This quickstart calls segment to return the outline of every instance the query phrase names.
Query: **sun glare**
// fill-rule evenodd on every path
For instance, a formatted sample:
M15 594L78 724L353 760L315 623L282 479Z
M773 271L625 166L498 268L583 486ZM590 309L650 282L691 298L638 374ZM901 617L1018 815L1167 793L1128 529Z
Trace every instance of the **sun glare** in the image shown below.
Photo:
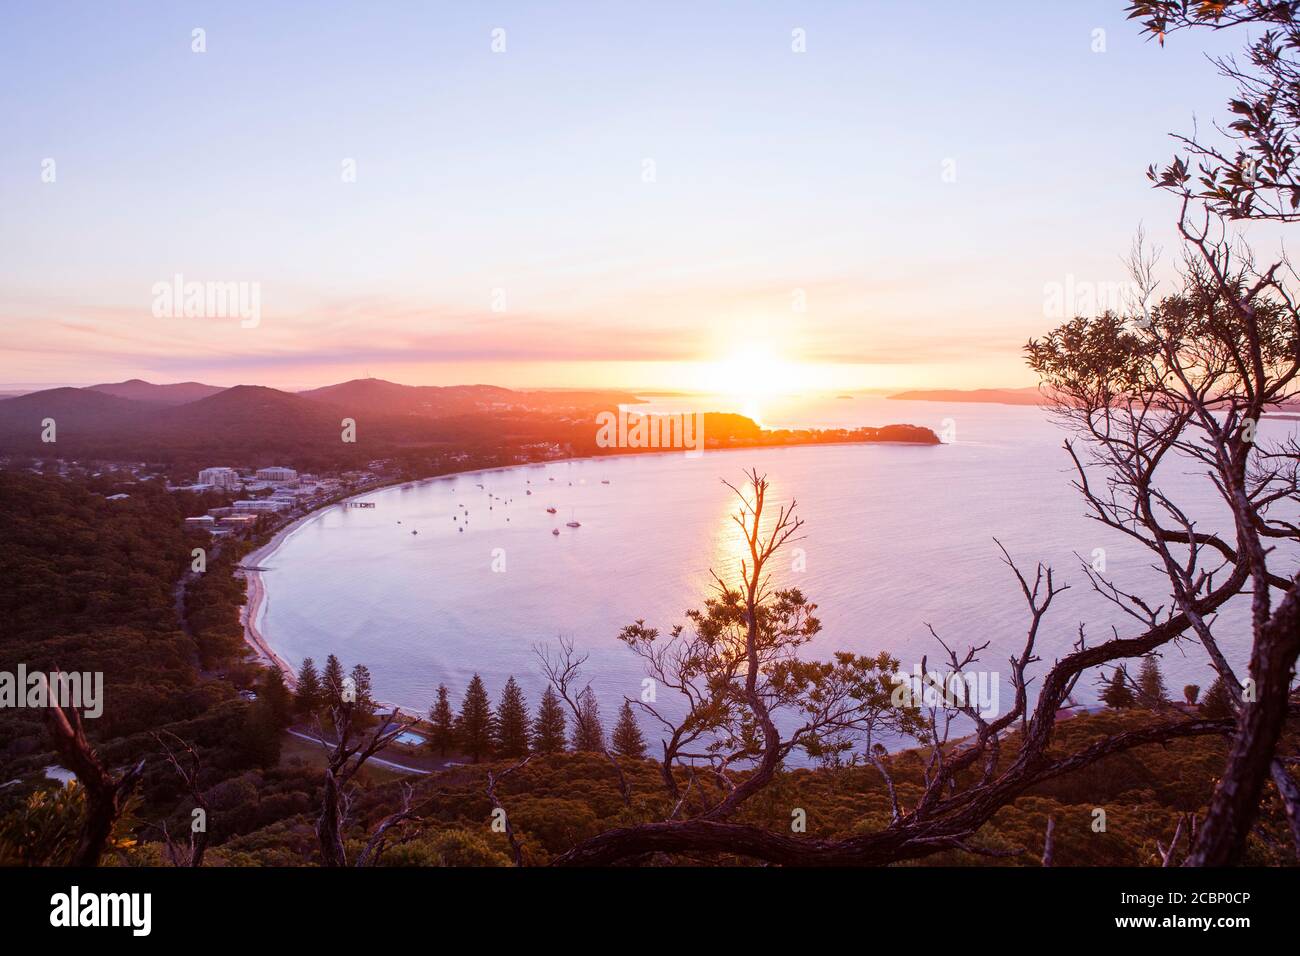
M743 399L755 399L793 392L799 389L799 370L794 364L780 358L769 348L761 346L748 346L706 367L703 388L709 391Z

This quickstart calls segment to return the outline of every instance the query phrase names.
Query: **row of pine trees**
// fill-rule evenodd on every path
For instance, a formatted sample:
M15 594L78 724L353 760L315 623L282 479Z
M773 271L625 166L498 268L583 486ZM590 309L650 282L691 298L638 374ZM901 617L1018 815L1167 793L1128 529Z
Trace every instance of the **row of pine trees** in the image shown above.
M608 745L595 693L588 687L575 701L577 713L571 719L564 702L551 686L546 687L534 716L530 716L527 699L513 676L508 678L494 710L481 677L475 673L466 688L458 710L453 710L450 692L442 683L428 715L432 728L428 746L441 757L459 753L477 762L486 758L517 758L533 753L604 752L607 748L619 756L642 759L647 747L630 703L625 699ZM307 717L340 704L346 693L363 712L372 715L376 708L371 693L371 676L365 665L358 664L348 673L332 653L319 673L311 657L303 661L293 702L296 716ZM1101 701L1112 709L1158 708L1170 700L1155 654L1144 655L1136 681L1117 668L1102 683ZM1198 684L1184 687L1184 700L1207 718L1227 717L1233 714L1231 698L1221 678L1217 678L1202 699Z
M534 717L530 716L527 699L513 676L508 679L494 710L481 677L475 673L466 688L458 711L453 711L450 694L445 684L440 685L428 716L432 726L428 746L441 757L456 753L473 759L522 757L531 753L604 752L608 746L596 696L588 687L575 701L577 711L571 723L564 702L550 685L545 689ZM372 715L376 708L371 692L371 677L366 666L358 664L348 674L336 656L331 654L320 672L311 657L304 660L298 675L293 711L304 718L339 705L347 695L361 711ZM646 745L630 703L625 699L607 749L620 756L639 759L645 756Z
M308 717L323 710L328 710L339 705L347 694L357 708L368 714L375 711L375 703L372 696L372 681L368 668L362 664L355 665L349 674L335 655L330 654L323 670L318 672L312 658L306 658L299 671L294 699L294 710L299 717Z
M1101 700L1109 707L1115 709L1156 709L1169 702L1170 698L1155 654L1143 656L1137 680L1126 679L1124 672L1117 667L1102 683ZM1200 716L1210 720L1232 716L1233 712L1231 696L1221 676L1216 678L1202 698L1200 685L1188 684L1183 689L1184 700L1188 706L1198 706Z
M596 697L589 687L578 697L571 728L564 702L550 685L545 688L535 715L530 717L528 703L514 676L509 677L493 710L485 685L478 674L473 675L465 691L459 710L453 713L450 691L441 683L429 714L432 729L429 746L441 756L456 752L477 761L486 758L517 758L533 753L546 754L571 750L575 752L604 752L608 745ZM625 699L608 747L616 755L637 759L644 758L646 745L630 704Z

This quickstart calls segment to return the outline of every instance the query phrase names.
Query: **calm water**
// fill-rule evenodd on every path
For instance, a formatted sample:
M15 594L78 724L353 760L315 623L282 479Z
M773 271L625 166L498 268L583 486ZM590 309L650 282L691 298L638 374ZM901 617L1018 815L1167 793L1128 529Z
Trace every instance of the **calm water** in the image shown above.
M1036 559L1052 563L1072 589L1059 597L1041 633L1038 652L1046 664L1070 649L1082 619L1094 643L1104 639L1112 622L1131 634L1120 612L1092 594L1075 558L1105 547L1108 572L1127 587L1143 584L1158 604L1167 592L1146 554L1084 516L1057 427L1037 408L900 402L861 397L742 408L768 425L875 425L900 422L955 429L956 442L937 447L893 445L827 446L709 453L693 460L677 453L557 463L440 479L366 495L375 509L330 508L303 522L268 559L261 627L271 645L291 663L335 653L348 665L364 661L371 669L378 698L423 712L442 681L458 701L469 676L478 671L495 699L508 675L515 674L534 706L543 686L533 646L567 634L590 659L586 669L608 720L623 695L638 696L642 674L638 660L615 639L620 627L641 617L665 631L708 594L708 569L734 574L738 555L732 496L720 480L740 481L742 469L755 466L772 480L774 502L795 499L805 520L805 572L792 571L793 552L775 567L777 583L797 584L819 605L823 631L806 653L891 651L909 669L927 653L933 662L942 651L925 629L928 622L953 646L990 641L982 666L1003 673L1002 708L1011 703L1005 660L1021 647L1027 619L1021 594L992 541L996 535L1031 575ZM1213 679L1199 646L1166 647L1162 663L1171 692ZM1238 615L1222 643L1236 663L1244 655L1245 632ZM1190 474L1180 482L1209 514L1205 480ZM1096 700L1095 686L1086 678L1075 695L1082 703ZM1295 424L1266 424L1266 436Z

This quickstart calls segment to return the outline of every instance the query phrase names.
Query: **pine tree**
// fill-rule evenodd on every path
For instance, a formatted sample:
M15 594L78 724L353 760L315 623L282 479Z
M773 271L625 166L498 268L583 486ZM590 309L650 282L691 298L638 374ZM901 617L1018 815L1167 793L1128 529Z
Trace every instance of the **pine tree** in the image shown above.
M1134 707L1136 702L1135 695L1125 679L1123 671L1117 667L1114 671L1109 681L1105 682L1104 688L1100 696L1102 701L1109 707L1113 709L1128 709Z
M507 757L518 757L526 755L529 749L530 723L526 700L514 677L510 676L502 692L496 714L495 736L497 754Z
M637 722L630 702L625 699L612 738L613 751L620 756L637 759L641 759L645 757L646 744Z
M265 672L260 683L259 692L259 700L265 700L269 709L271 718L279 729L287 727L292 722L293 702L291 694L278 667L272 667Z
M1148 654L1143 657L1137 682L1140 693L1141 703L1147 708L1156 709L1159 704L1168 700L1168 693L1159 669L1158 660L1154 654Z
M437 691L437 700L430 710L430 719L433 729L429 742L430 747L438 752L439 756L444 757L455 744L455 720L449 701L449 693L445 684L440 684Z
M373 715L377 707L372 695L372 682L369 670L364 664L356 664L351 672L352 688L355 694L355 707L358 712L367 716Z
M588 687L579 695L571 748L576 752L602 752L605 748L605 737L595 693Z
M493 717L487 692L479 675L474 674L467 688L456 723L458 744L461 751L472 758L475 763L491 753Z
M296 713L301 716L309 716L319 709L323 701L323 694L319 676L315 667L313 659L309 657L304 660L298 674L296 691L294 703Z
M1199 710L1199 716L1206 719L1222 719L1232 717L1234 713L1231 696L1225 683L1221 676L1217 676L1202 699Z
M533 752L547 754L561 752L565 749L566 733L566 716L560 699L552 687L548 685L541 698L533 728Z
M344 671L341 663L334 654L329 654L327 659L321 680L323 700L325 706L330 709L338 707L342 701L344 685Z

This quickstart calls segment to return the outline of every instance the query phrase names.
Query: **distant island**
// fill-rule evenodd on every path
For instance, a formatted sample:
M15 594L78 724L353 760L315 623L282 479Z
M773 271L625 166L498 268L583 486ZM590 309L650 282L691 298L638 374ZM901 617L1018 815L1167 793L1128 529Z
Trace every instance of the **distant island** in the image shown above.
M907 391L887 396L891 400L927 401L932 402L984 403L1014 405L1038 405L1043 402L1037 385L1019 388L991 388L967 390L947 389Z
M885 426L852 428L764 429L751 419L737 414L709 412L704 414L705 447L710 448L728 448L850 443L900 443L930 445L942 444L939 438L930 428L908 424L890 424Z

